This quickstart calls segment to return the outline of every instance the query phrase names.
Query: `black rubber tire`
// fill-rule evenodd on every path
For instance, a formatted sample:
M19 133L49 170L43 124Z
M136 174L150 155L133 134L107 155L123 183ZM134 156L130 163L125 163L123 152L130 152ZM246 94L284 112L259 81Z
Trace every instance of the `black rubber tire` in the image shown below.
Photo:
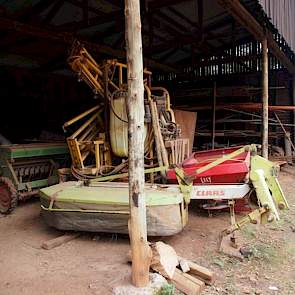
M17 191L14 185L10 179L6 177L0 177L0 213L3 214L9 214L13 209L17 207L18 200L18 196Z

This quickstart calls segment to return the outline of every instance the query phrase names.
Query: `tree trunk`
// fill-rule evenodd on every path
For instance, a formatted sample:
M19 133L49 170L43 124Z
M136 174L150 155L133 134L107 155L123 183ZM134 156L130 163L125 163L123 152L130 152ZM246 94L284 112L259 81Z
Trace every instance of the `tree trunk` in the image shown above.
M127 106L128 114L129 174L129 199L130 209L129 230L132 258L132 282L137 287L143 287L147 285L149 281L149 269L151 257L151 251L148 245L147 240L146 208L144 190L144 95L143 72L142 44L141 31L140 8L139 0L125 0L126 47L127 53L128 81L128 93Z

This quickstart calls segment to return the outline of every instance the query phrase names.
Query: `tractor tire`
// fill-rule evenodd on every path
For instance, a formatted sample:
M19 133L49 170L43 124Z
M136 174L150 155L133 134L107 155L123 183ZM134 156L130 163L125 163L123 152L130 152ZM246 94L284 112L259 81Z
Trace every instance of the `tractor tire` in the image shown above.
M10 179L6 177L0 177L0 213L3 214L8 214L17 206L18 198L18 194L16 189L14 185Z

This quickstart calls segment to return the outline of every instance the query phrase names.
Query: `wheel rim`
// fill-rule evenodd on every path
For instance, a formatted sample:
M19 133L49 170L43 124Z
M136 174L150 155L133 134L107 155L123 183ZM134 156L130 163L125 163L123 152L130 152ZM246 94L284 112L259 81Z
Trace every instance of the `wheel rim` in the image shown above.
M2 213L6 213L10 208L12 199L11 194L6 184L2 183L0 183L0 212Z

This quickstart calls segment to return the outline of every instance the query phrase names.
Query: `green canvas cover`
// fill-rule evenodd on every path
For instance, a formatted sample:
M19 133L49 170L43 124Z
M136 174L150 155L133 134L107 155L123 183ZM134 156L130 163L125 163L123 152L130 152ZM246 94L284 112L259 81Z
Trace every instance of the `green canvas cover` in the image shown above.
M101 183L90 186L85 186L78 182L66 182L42 189L40 194L42 215L47 224L61 230L67 230L99 232L128 233L129 205L129 197L128 184L124 183ZM155 186L147 185L145 189L147 212L147 228L149 236L167 236L175 234L181 231L185 225L184 210L183 197L178 189L173 189L163 186Z

